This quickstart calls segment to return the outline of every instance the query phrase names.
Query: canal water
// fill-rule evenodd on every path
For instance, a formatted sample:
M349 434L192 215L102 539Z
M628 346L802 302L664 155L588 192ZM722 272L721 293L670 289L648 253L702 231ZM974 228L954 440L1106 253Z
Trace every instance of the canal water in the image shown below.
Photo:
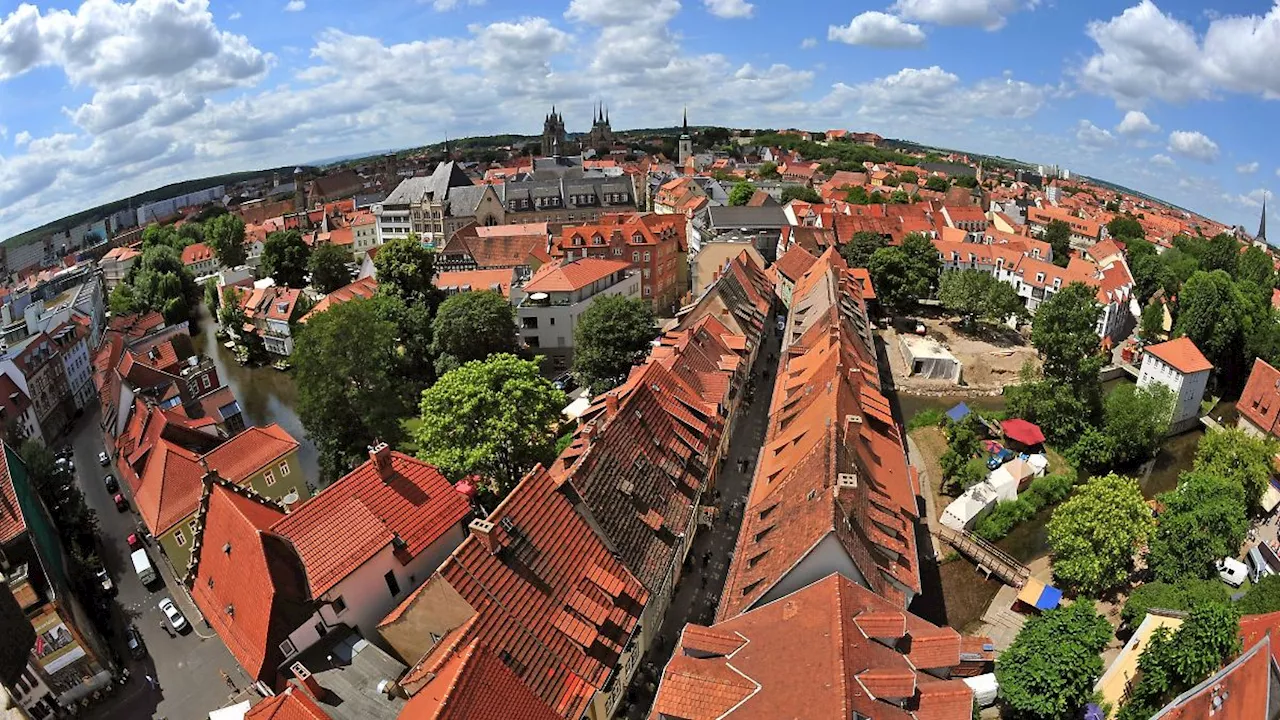
M216 324L210 316L206 305L200 307L201 333L192 338L205 355L213 359L220 378L234 393L245 416L246 425L262 426L277 423L299 442L299 460L307 480L317 487L321 487L318 469L318 452L308 437L296 412L297 390L291 373L279 371L270 366L250 367L240 365L232 352L221 345L216 336Z
M985 579L967 559L962 558L943 564L938 570L945 609L934 606L928 609L932 618L960 630L973 629L1000 587L999 581ZM1156 455L1149 473L1143 472L1146 467L1135 469L1132 474L1139 477L1144 496L1150 499L1175 487L1179 475L1192 467L1196 448L1205 430L1198 428L1167 440ZM1023 563L1028 563L1048 555L1047 522L1053 508L1046 508L995 544ZM897 398L904 423L918 412L930 409L947 410L962 401L978 411L1004 409L1004 398L1000 396L962 397L924 397L900 393ZM1215 418L1221 417L1225 425L1234 426L1236 415L1233 401L1219 403L1210 415ZM1122 383L1131 381L1126 378L1103 383L1104 395Z

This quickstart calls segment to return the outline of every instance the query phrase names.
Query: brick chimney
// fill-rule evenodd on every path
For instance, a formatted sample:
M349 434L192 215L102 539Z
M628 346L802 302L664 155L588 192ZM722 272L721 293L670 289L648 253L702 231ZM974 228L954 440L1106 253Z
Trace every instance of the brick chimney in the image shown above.
M610 418L616 415L619 409L617 393L613 392L608 392L605 397L606 407L606 417Z
M379 443L369 451L370 457L374 466L382 480L388 481L393 477L391 450L389 446L385 443Z
M297 684L301 686L308 694L317 699L323 699L326 695L326 691L318 682L307 668L300 662L295 662L290 665L290 670L294 673Z
M470 522L469 527L471 535L475 537L486 549L491 554L495 554L500 550L501 546L495 533L493 523L488 521L476 518Z

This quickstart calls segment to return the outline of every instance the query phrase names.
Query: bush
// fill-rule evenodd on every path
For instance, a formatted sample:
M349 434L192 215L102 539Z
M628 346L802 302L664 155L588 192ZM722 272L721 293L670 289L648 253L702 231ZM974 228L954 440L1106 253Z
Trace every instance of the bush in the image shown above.
M933 408L928 408L918 412L907 421L906 426L908 431L912 431L916 429L928 427L941 427L947 420L945 413L941 409Z
M1226 602L1229 598L1226 586L1217 580L1186 580L1176 583L1152 582L1138 587L1130 595L1123 606L1121 617L1123 624L1130 629L1136 629L1141 623L1148 611L1153 608L1180 611L1186 611L1201 604L1212 602Z
M1035 516L1041 509L1060 502L1069 495L1076 481L1076 476L1068 474L1056 474L1037 478L1028 487L1016 500L999 503L994 510L978 523L975 530L980 537L990 541L996 541L1006 536L1017 525Z
M1280 575L1271 575L1261 579L1258 583L1250 587L1237 606L1242 615L1261 614L1280 611Z

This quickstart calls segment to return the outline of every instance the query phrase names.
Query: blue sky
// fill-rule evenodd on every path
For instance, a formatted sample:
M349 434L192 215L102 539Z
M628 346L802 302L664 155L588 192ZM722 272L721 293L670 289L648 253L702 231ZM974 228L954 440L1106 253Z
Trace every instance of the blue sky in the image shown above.
M594 100L607 101L615 128L675 124L686 105L694 124L766 127L846 128L1059 165L1134 187L1222 220L1256 229L1262 195L1280 184L1280 157L1267 131L1280 120L1280 7L1263 2L1225 1L1210 9L1193 2L1067 2L1048 0L890 0L886 4L775 0L364 0L98 0L23 4L0 0L0 238L66 214L169 182L212 174L434 142L445 136L537 131L552 102L562 110L571 131L587 129Z

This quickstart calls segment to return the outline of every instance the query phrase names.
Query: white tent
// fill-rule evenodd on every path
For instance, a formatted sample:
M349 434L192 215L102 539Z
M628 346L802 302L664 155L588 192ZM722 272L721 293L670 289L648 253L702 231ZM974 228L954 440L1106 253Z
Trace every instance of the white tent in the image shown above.
M1001 500L1015 500L1018 492L1024 488L1031 478L1037 475L1035 469L1030 463L1019 458L1015 458L1003 465L991 474L987 482L997 489Z
M1048 465L1048 458L1043 454L1037 453L1029 456L1026 462L1033 468L1036 477L1041 477L1046 474Z
M994 672L968 678L963 678L963 682L970 687L979 706L984 708L994 704L998 693L998 683Z
M907 369L908 375L934 379L948 380L958 384L961 374L961 363L944 347L932 339L902 335L900 339L901 350Z
M985 482L972 486L946 508L940 520L943 525L957 531L968 531L986 514L993 508L1000 499L993 488Z

